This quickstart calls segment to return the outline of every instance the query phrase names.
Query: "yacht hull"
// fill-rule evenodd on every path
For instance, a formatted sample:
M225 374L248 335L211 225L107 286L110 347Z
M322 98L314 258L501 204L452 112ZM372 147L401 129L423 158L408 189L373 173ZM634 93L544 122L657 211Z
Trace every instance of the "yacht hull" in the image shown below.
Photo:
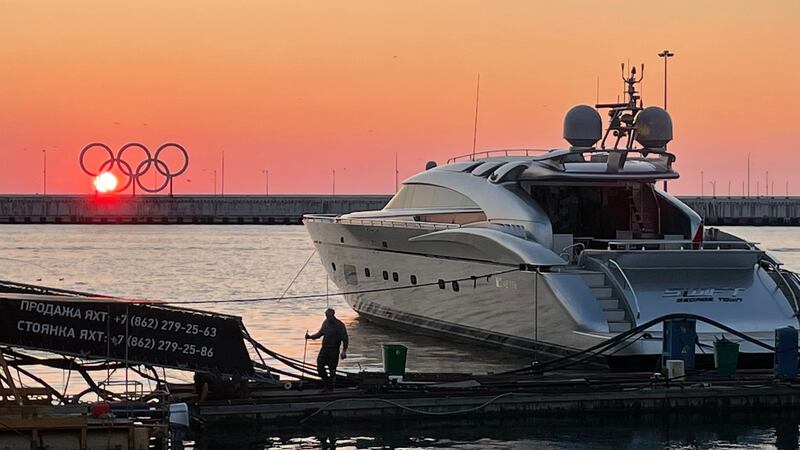
M594 338L561 330L580 328L556 298L545 276L534 271L523 271L517 266L419 253L412 247L396 245L397 230L335 224L306 223L326 270L353 309L367 318L426 333L440 334L490 345L499 345L516 351L565 355L600 341ZM603 331L603 322L598 318L592 331ZM402 241L408 242L408 237L424 233L418 232L403 236ZM558 329L543 324L559 324Z
M342 224L332 221L306 223L325 268L351 307L367 319L424 334L444 335L455 339L502 347L510 351L531 354L537 359L562 356L597 345L619 333L609 331L609 324L592 289L575 273L497 263L473 258L455 257L430 245L414 245L414 238L430 231L386 227ZM650 369L659 360L662 346L660 327L630 345L617 350L610 365L629 368ZM774 328L788 324L793 320L790 314L784 322L776 321L774 327L747 333L771 345ZM759 356L743 356L743 362L763 360L764 350L743 341L740 352ZM698 336L701 343L709 347L721 333L698 327Z

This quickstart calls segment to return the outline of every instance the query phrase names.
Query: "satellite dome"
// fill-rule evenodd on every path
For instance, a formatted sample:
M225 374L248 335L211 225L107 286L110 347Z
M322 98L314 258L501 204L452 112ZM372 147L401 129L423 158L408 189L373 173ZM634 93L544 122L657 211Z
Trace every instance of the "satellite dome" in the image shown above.
M672 123L671 118L665 110L659 107L652 106L644 109L637 115L635 124L636 130L636 141L646 148L663 148L673 137Z
M586 105L577 105L570 109L565 116L563 130L563 137L574 147L592 147L602 136L602 120L598 112L590 106Z
M429 170L437 167L437 163L434 161L428 161L425 166L425 170Z

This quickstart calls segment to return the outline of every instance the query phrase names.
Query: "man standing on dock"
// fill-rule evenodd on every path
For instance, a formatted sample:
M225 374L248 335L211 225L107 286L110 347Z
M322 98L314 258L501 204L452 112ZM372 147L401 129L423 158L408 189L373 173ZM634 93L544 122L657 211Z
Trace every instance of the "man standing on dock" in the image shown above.
M342 360L346 359L346 354L349 344L349 339L345 325L335 317L335 310L329 307L325 313L326 319L322 324L320 330L311 336L307 332L304 339L311 339L315 340L321 337L323 338L321 348L317 358L317 371L325 386L326 391L332 390L335 385L336 369L338 364L340 345L342 346L341 357ZM330 373L327 373L326 366Z

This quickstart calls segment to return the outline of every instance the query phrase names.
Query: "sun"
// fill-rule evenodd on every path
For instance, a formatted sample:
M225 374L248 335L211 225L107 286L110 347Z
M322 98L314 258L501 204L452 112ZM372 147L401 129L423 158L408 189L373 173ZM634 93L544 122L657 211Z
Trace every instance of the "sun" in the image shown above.
M95 189L99 192L104 193L113 192L117 187L118 181L115 175L109 172L103 172L94 178L93 182Z

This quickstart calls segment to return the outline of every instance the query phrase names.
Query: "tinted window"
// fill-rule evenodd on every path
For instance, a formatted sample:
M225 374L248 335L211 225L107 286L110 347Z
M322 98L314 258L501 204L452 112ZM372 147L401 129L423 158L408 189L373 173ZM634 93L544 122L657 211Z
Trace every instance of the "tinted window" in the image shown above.
M450 189L436 186L420 184L410 184L403 187L392 199L384 209L417 208L447 207L454 208L478 208L477 204L462 194Z

